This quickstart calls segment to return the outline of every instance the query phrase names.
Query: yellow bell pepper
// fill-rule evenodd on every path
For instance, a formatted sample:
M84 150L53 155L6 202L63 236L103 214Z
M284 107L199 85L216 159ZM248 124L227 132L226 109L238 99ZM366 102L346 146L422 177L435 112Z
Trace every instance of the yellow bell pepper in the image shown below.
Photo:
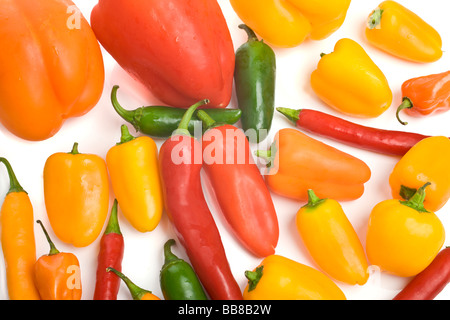
M252 271L246 271L245 275L249 281L243 293L244 300L346 300L346 297L339 287L328 277L316 269L279 255L269 255Z
M122 212L125 217L135 229L141 232L146 232L154 230L159 223L163 212L163 199L159 173L158 160L158 151L154 140L146 136L134 137L130 134L126 125L122 125L121 130L122 134L120 142L114 146L107 152L106 161L110 176L112 187Z
M388 109L392 102L393 95L386 78L382 72L367 54L363 48L355 41L347 38L343 38L338 41L334 48L334 52L327 54L323 54L318 64L317 69L312 72L310 81L312 88L319 98L331 107L343 113L351 116L368 118L378 116Z
M408 277L415 276L427 267L433 260L440 250L445 240L445 230L439 218L432 212L425 209L422 202L426 196L424 189L430 185L427 183L418 189L414 196L409 201L402 201L395 199L391 199L380 202L373 209L369 218L366 240L366 250L370 263L377 266L382 270L399 276Z
M350 0L335 0L331 2L316 0L231 0L230 2L234 10L243 22L263 38L267 42L280 47L294 47L300 44L307 38L315 40L325 39L339 28L343 23L350 4Z
M425 63L439 60L442 55L442 41L438 32L431 26L414 13L398 3L394 1L384 1L370 14L365 31L366 37L369 43L382 50L390 54L406 60Z
M362 285L366 283L369 277L367 260L365 254L364 249L355 230L345 214L340 204L336 200L330 199L321 199L316 196L312 190L308 190L309 199L307 204L298 211L296 217L296 223L297 229L307 249L314 260L323 271L336 280L353 285L357 284Z
M416 144L398 161L390 175L389 182L393 198L398 199L408 199L423 185L429 181L430 185L427 190L427 196L424 202L425 208L432 211L437 211L445 205L450 197L450 139L444 136L435 136L423 139Z

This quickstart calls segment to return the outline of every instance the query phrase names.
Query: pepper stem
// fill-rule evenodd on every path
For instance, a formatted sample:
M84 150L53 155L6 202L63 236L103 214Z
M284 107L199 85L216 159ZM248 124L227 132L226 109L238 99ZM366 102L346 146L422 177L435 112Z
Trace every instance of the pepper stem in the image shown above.
M127 286L132 296L133 300L141 300L141 299L145 294L149 293L151 294L152 292L141 288L135 284L126 276L121 272L111 267L107 267L106 270L108 272L113 272L123 280Z
M198 110L197 113L197 117L202 121L206 128L206 130L212 127L216 124L216 121L211 117L204 111L202 110Z
M368 19L368 21L367 25L369 29L373 29L378 27L380 24L382 16L384 10L378 8L376 9L375 9Z
M258 41L258 39L255 33L250 27L245 24L240 24L238 27L246 32L248 36L248 41Z
M71 152L68 153L74 155L79 154L78 147L78 142L75 142L71 151Z
M300 109L297 110L288 108L279 107L275 109L285 116L295 124L296 124L299 119L300 115L300 114L302 110Z
M318 197L317 196L312 189L308 189L307 191L308 195L308 200L307 204L302 207L307 208L313 208L317 206L324 201L326 200Z
M167 266L171 262L179 260L179 259L171 250L171 246L175 244L175 240L173 239L169 239L164 245L164 258L165 258L163 267Z
M11 193L12 192L26 192L22 187L19 182L9 162L6 158L2 157L0 157L0 162L2 162L5 166L7 170L10 181L10 187L7 194Z
M121 235L122 234L120 228L118 220L118 203L117 199L114 199L114 202L111 211L109 219L108 224L105 230L105 234L114 233Z
M45 228L41 220L37 220L36 222L40 225L50 246L49 256L58 254L59 253L60 253L55 246Z
M117 91L119 87L118 85L114 85L111 92L111 102L115 110L122 118L128 122L133 123L135 111L132 111L124 109L119 103L117 99Z
M413 106L413 104L411 100L407 97L403 97L402 102L397 109L396 114L397 120L403 125L407 125L408 123L401 120L399 116L400 111L401 111L404 109L411 109Z
M186 112L184 114L179 124L177 129L173 132L173 135L190 135L190 133L188 129L189 123L193 115L197 108L210 102L209 101L208 99L205 99L200 101L188 108Z
M122 126L121 124L121 140L116 144L119 145L128 142L134 139L135 139L135 137L131 135L128 129L127 125L123 124Z
M255 271L245 271L245 276L248 280L248 286L249 284L248 291L249 292L253 290L254 290L261 279L263 275L263 270L264 266L263 265L261 266L256 268Z
M404 201L400 201L400 203L414 209L419 212L427 212L429 211L425 209L424 204L423 205L426 196L425 189L427 187L432 184L429 182L427 182L415 192L415 194L408 200Z

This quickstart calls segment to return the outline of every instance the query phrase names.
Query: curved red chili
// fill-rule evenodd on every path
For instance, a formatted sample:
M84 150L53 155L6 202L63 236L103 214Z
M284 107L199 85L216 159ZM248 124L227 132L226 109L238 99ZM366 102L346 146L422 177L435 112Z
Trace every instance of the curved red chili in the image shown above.
M286 108L277 108L277 110L293 122L297 127L309 132L333 139L340 142L363 149L385 154L394 155L403 155L413 146L421 140L430 136L416 133L381 129L364 126L318 111L309 109L301 109L297 110Z
M93 300L116 300L120 285L120 278L111 273L106 271L107 267L112 267L117 270L121 271L121 267L124 251L124 239L118 223L117 208L118 203L115 198L112 208L108 224L100 241L100 248L98 256L98 263L96 275L96 282Z
M200 280L211 299L216 300L242 300L242 294L239 286L233 276L228 262L219 231L209 209L203 193L200 174L203 164L201 144L190 135L187 126L192 114L199 105L199 103L189 108L173 135L164 142L160 149L159 161L166 211L174 227L177 237L185 249L191 263Z

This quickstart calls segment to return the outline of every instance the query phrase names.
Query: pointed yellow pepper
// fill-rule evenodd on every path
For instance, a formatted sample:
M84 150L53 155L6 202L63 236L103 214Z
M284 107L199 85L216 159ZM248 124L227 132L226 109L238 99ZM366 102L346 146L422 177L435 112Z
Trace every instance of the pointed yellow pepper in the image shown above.
M316 70L313 71L310 79L312 88L319 98L331 107L343 113L351 116L367 118L379 116L388 109L392 102L393 95L385 76L375 63L371 59L360 45L352 39L344 38L338 41L334 48L334 52L327 54L322 54Z

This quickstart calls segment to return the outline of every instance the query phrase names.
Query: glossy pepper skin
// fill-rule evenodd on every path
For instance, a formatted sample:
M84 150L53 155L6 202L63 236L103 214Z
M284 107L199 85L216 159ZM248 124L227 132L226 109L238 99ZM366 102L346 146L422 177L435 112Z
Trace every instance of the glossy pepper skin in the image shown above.
M341 0L333 1L332 3L318 0L289 0L285 1L271 0L230 0L231 5L242 21L268 42L276 46L283 47L294 47L299 45L308 38L315 40L321 40L326 38L341 27L344 21L350 4L350 0Z
M165 260L160 272L160 284L165 300L208 300L207 296L203 288L201 283L191 265L185 261L179 258L171 252L171 246L175 244L175 239L169 239L164 245L164 256Z
M48 157L45 163L43 172L45 204L49 221L57 237L64 242L72 244L77 247L85 247L92 243L100 234L107 217L109 209L109 179L105 160L94 154L84 154L78 152L78 143L74 143L72 151L68 153L58 152Z
M450 141L447 137L439 136L424 139L420 141L409 150L395 165L389 177L389 183L391 190L392 197L395 199L409 199L420 187L426 183L431 183L427 190L427 196L424 201L424 205L427 210L433 211L437 211L445 205L450 197L450 169L448 165L450 158Z
M163 210L163 199L159 171L158 156L158 152L156 144L153 139L147 136L134 137L130 134L126 125L121 125L121 141L108 150L106 157L106 161L113 190L116 197L119 203L122 213L135 229L141 232L148 232L154 230L160 222Z
M410 61L422 63L427 63L436 61L440 59L442 55L442 41L438 32L416 14L395 1L383 1L379 5L369 16L365 32L366 37L369 43L378 48L394 56Z
M163 143L160 149L159 159L165 206L166 211L174 228L179 241L185 249L191 263L210 298L214 300L242 300L242 294L240 288L231 271L219 231L204 196L200 173L203 166L202 148L199 142L192 137L187 129L187 124L192 114L201 103L197 103L188 110L180 123L179 128L172 136Z
M298 232L311 256L314 260L324 272L336 280L352 285L364 285L367 281L369 277L368 268L368 264L364 249L356 232L339 203L333 199L320 199L315 195L313 190L308 190L309 199L307 204L301 207L296 216L296 224Z
M439 218L431 211L424 207L425 189L430 184L426 183L419 189L410 200L406 201L391 199L380 202L373 209L369 218L366 240L366 251L370 263L379 267L383 270L398 276L407 277L415 276L426 268L433 260L441 249L445 239L445 230Z
M277 194L294 199L304 201L308 201L308 190L312 188L319 198L330 198L339 201L357 200L364 192L364 184L370 179L371 170L363 161L351 155L310 137L295 129L283 128L276 133L272 147L267 151L257 151L258 156L267 157L270 165L268 171L265 175L265 180L269 188Z
M203 110L199 110L198 115L205 125L207 129L202 138L202 148L204 159L204 169L210 186L210 190L217 202L233 234L248 251L259 257L264 257L274 253L278 242L279 234L278 218L271 195L258 168L253 159L247 137L241 129L231 125L221 125L209 117Z
M248 36L247 42L242 45L237 49L236 53L234 77L236 95L239 109L242 110L241 123L245 132L250 129L255 131L256 136L256 140L251 142L257 143L265 139L271 127L274 111L275 88L276 72L276 59L275 54L272 48L257 38L256 34L246 24L242 24L238 27L245 30Z
M41 226L44 233L50 246L50 250L49 254L41 256L36 262L34 268L35 282L42 300L81 300L82 294L82 288L80 266L78 259L74 254L65 252L59 252L50 238L41 221L37 219L37 221Z
M158 296L154 295L151 291L147 290L144 289L138 286L134 283L126 276L121 272L111 267L109 267L105 270L114 274L125 283L129 290L133 300L161 300Z
M317 67L312 73L310 80L312 88L319 98L332 108L347 115L362 118L372 118L377 117L387 110L392 102L393 95L386 78L383 73L358 43L353 40L346 38L338 40L334 48L334 52L322 55Z
M164 106L146 106L131 110L124 109L119 103L117 99L117 91L119 87L117 85L113 87L111 94L111 101L115 110L124 120L133 125L136 131L153 137L164 138L168 138L177 128L186 110L187 109ZM220 108L205 108L211 117L218 122L232 124L236 123L241 117L242 112L240 109ZM195 112L188 126L189 131L193 136L197 127L201 134L201 121L197 116Z
M341 289L329 278L321 272L309 266L300 263L280 255L270 255L263 260L258 267L251 271L246 271L245 275L249 281L243 292L244 300L347 300Z
M165 1L155 0L130 2L126 0L100 0L91 13L91 25L99 41L123 69L149 89L158 99L169 106L186 108L203 99L209 99L211 107L225 108L229 103L232 92L234 65L234 48L230 33L221 9L216 0Z
M117 270L121 271L124 252L124 238L121 232L118 219L118 202L115 198L111 211L109 220L104 233L100 241L99 251L97 260L96 281L94 292L93 300L117 300L117 296L120 284L120 279L105 270L108 267L112 267Z
M446 111L450 109L450 71L412 78L404 82L401 87L402 95L403 97L402 102L397 109L397 118L404 126L408 123L403 121L399 118L399 113L403 110L410 116L423 116L434 113Z
M101 97L104 81L104 66L99 44L89 24L70 0L55 0L34 2L29 0L6 0L0 2L1 17L0 22L0 45L2 49L0 60L3 74L0 80L0 122L13 134L23 139L37 141L48 139L57 133L67 118L82 116L94 107Z
M10 187L3 201L0 213L0 219L1 241L5 268L8 293L10 300L40 300L39 293L34 282L34 265L36 261L36 249L34 229L33 207L27 192L21 186L9 162L6 158L1 157L0 160L6 167L10 181Z

